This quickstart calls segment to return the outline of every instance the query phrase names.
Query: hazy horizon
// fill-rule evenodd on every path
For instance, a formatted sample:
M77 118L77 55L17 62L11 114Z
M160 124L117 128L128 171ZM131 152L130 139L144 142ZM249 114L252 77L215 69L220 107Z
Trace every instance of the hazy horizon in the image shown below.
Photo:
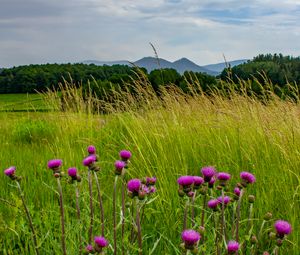
M160 57L172 62L184 56L200 66L223 62L223 53L228 61L243 59L251 59L258 54L273 53L296 56L300 56L300 0L255 0L248 2L233 0L224 1L218 0L154 0L150 1L144 0L139 1L127 0L54 0L50 1L42 0L1 0L0 17L0 68L31 64L58 63L76 63L86 60L111 61L126 60L135 61L143 57L155 56L149 42L153 43Z

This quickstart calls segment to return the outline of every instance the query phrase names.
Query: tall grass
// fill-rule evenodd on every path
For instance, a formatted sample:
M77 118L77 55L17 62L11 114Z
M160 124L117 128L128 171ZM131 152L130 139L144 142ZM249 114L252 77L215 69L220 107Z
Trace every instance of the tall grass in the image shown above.
M63 167L76 166L83 178L80 184L82 215L88 215L88 195L87 172L81 164L87 145L94 144L100 156L101 168L100 180L103 184L103 198L108 240L113 244L112 219L112 195L114 176L114 160L118 158L119 149L129 149L134 153L128 173L130 177L157 176L157 199L146 209L143 220L143 244L146 254L180 254L179 246L182 227L182 205L177 193L177 178L182 174L199 175L201 166L214 165L220 171L228 171L236 181L241 170L250 170L257 176L257 183L250 188L256 199L254 206L254 223L258 223L266 212L272 211L275 218L287 219L292 225L294 230L283 247L284 253L298 255L300 248L299 218L300 202L300 105L292 100L281 101L268 89L259 101L256 95L247 93L247 82L240 82L238 91L224 83L224 90L213 90L207 95L202 92L198 83L192 84L189 97L171 86L163 88L159 96L154 92L143 76L124 92L116 91L108 96L110 103L105 103L90 93L83 98L83 90L70 84L61 87L64 103L64 112L42 114L28 113L26 119L43 121L53 128L55 136L32 139L31 143L26 143L21 139L16 139L16 125L18 118L11 114L1 112L0 160L2 169L11 165L16 165L18 174L25 177L21 184L37 230L41 253L50 254L60 250L59 215L57 211L57 197L55 191L55 183L46 165L49 158L62 158L64 162ZM0 249L3 254L34 254L31 245L31 237L21 209L20 200L15 194L15 190L5 177L0 178ZM75 196L72 186L62 182L66 208L66 237L68 254L78 254L76 211L74 204ZM211 254L214 249L214 240L209 231L210 220L208 217L206 238L208 243L207 254ZM55 93L47 93L47 101L59 106L62 100L57 98ZM100 213L97 209L95 219L95 234L101 233ZM87 241L87 229L89 218L82 217L83 227L85 233L83 241ZM196 219L200 225L200 209L196 208ZM128 244L129 255L138 253ZM246 228L247 222L242 222L240 233ZM199 199L194 202L200 207L203 200ZM243 218L247 218L247 211L242 211ZM107 253L113 253L111 247ZM101 115L103 111L110 114ZM231 181L233 190L235 182ZM256 224L258 232L260 224Z

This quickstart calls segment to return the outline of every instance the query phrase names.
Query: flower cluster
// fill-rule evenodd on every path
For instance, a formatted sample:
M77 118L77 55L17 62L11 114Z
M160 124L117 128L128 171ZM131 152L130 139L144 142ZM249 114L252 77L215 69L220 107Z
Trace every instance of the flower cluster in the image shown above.
M132 197L138 196L139 199L142 200L147 196L145 195L149 195L157 191L155 185L157 180L156 177L146 177L141 180L139 179L132 179L128 181L127 185L128 193L129 197L134 198Z
M108 246L108 241L102 236L95 236L94 239L94 246L90 244L85 247L85 249L84 253L87 254L97 254L102 253L103 249L104 248Z
M68 169L68 174L71 178L71 182L72 184L74 180L75 181L80 182L81 180L81 178L78 174L77 168L73 167L72 167Z

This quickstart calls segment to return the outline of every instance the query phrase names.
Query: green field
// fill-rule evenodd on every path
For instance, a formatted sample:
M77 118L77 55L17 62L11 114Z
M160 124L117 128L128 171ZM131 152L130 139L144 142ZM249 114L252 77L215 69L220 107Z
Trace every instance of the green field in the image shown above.
M142 102L138 102L129 97L125 104L119 103L127 112L113 112L106 116L69 112L29 113L28 114L0 112L0 168L4 169L12 165L17 166L17 173L24 177L21 184L37 229L41 254L60 254L60 217L56 189L56 183L51 171L47 169L47 160L54 158L63 158L63 169L74 166L78 168L83 179L79 186L81 194L82 226L76 223L75 198L73 187L64 180L62 181L66 210L66 233L68 254L78 254L77 232L81 229L86 243L89 220L87 171L82 165L82 160L86 153L86 147L91 144L96 145L100 159L101 171L98 175L102 185L106 224L106 236L111 245L107 250L107 254L112 254L112 194L114 178L114 163L121 149L127 149L134 153L127 174L127 178L137 178L145 176L157 176L156 200L146 206L142 226L144 254L182 254L179 247L182 224L183 204L177 193L178 187L176 180L181 174L200 175L200 168L207 165L213 165L220 171L229 172L232 176L229 186L232 193L241 171L252 171L258 180L247 192L256 196L253 215L254 227L252 233L258 233L264 213L272 211L274 219L284 219L290 222L293 227L293 231L281 248L281 254L299 255L300 245L299 219L300 203L300 108L298 104L285 101L275 100L266 105L252 99L233 94L229 100L219 96L209 97L199 95L187 97L169 92L158 98L152 95ZM0 179L0 254L34 254L29 230L18 193L11 180L3 175ZM37 103L36 107L43 107L38 95L0 95L0 109L20 101L27 105L26 100ZM206 218L206 255L215 254L214 234L211 219ZM196 219L199 226L202 201L200 196L196 201ZM100 235L99 211L97 207L94 235ZM127 243L128 254L137 254L137 250ZM245 238L246 219L241 224L241 235ZM245 209L241 212L243 219L247 218L249 211ZM269 252L275 248L270 245ZM96 198L97 192L95 187L94 194Z
M44 100L43 102L43 96L40 94L0 94L0 111L22 112L29 111L46 111L51 110Z

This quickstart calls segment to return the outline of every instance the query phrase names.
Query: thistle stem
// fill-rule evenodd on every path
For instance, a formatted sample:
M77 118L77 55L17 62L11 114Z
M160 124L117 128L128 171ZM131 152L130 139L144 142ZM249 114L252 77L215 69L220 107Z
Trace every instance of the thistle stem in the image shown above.
M138 241L139 251L139 255L142 255L142 235L141 231L140 216L140 207L138 202L140 201L137 201L136 212L136 221L138 233Z
M16 179L16 182L18 189L20 193L21 198L25 211L27 217L32 233L35 251L37 255L39 255L38 245L37 242L36 235L33 224L32 219L26 204L25 201L24 195L20 186L19 182Z
M88 179L89 189L90 205L90 225L88 233L88 240L90 244L92 241L93 226L94 222L94 215L93 202L92 185L92 178L91 171L89 168L88 173Z
M224 237L226 241L225 228L225 217L224 213L225 209L224 193L224 189L222 187L222 201L221 216L221 231L220 236L221 234L221 241Z
M113 225L114 241L114 255L118 254L117 253L117 231L116 227L117 229L116 222L116 190L118 178L118 174L117 176L116 174L114 183L113 198Z
M195 210L194 206L196 194L196 191L195 191L191 199L192 201L191 215L192 227L196 226L195 225Z
M57 179L58 189L59 194L60 198L59 200L60 202L61 220L61 225L62 237L61 235L62 249L64 255L68 254L67 253L66 251L65 234L65 228L64 213L63 198L62 189L60 181L60 178L55 178Z
M122 226L121 239L122 251L122 255L126 254L125 253L124 241L125 225L125 188L126 184L124 180L124 176L123 175L122 182L122 189L121 194L122 192Z
M75 189L76 199L76 207L78 223L80 229L79 232L79 255L83 254L82 253L82 245L81 228L81 224L80 213L79 196L79 190L77 185L77 181L76 183Z
M187 215L189 204L189 198L186 202L184 210L183 223L183 232L187 227Z
M94 170L94 175L96 182L97 189L98 193L98 198L100 210L101 216L100 215L101 223L101 231L103 238L104 236L104 211L102 198L101 194L100 183L98 179L97 173Z
M207 196L205 193L203 200L203 205L201 219L201 226L204 227L204 219L205 215L206 203Z
M240 219L241 205L242 197L244 193L244 189L241 189L241 190L238 202L236 215L237 219L236 220L236 234L235 238L238 243L239 241L239 223ZM238 252L236 252L236 255L238 255Z

